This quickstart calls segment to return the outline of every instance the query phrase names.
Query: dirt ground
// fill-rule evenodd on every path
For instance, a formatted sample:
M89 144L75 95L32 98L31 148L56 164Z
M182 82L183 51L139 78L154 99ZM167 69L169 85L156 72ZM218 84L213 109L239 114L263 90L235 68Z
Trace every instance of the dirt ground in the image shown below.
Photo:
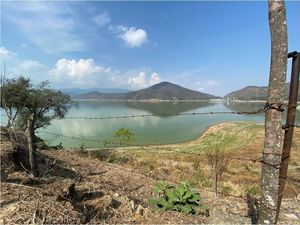
M1 138L1 163L5 166L3 174L5 178L1 183L1 201L0 224L13 224L36 223L41 224L116 223L145 224L249 224L257 222L257 213L258 201L254 198L250 198L240 195L235 195L220 196L216 199L210 189L199 186L202 200L201 205L209 207L209 216L200 214L190 215L172 211L162 212L155 211L153 207L148 204L148 200L153 197L152 188L154 184L163 179L172 182L180 182L184 177L179 178L176 174L161 172L154 170L145 171L142 163L130 165L130 163L137 163L132 158L126 163L110 163L93 158L79 152L72 152L65 150L42 150L39 155L40 167L43 176L36 178L31 177L23 168L17 168L10 164L2 154L12 149L11 141ZM300 198L299 194L283 200L280 224L300 224ZM165 167L172 164L176 160L186 165L186 154L182 157L173 153L171 159L169 154L158 153L163 147L176 149L181 146L177 146L157 146L157 151L151 150L147 155L148 159L154 159L158 157L166 157L161 159L166 160ZM183 146L193 148L197 144L201 143L201 138ZM224 125L210 128L209 132L216 132L216 129L224 129ZM75 195L70 195L70 188L71 184L75 184ZM195 159L190 156L190 161Z

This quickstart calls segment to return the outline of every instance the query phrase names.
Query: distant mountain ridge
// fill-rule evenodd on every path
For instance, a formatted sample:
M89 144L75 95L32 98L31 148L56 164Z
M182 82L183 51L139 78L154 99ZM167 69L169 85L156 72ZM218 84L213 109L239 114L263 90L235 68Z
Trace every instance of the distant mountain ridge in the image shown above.
M80 95L79 95L74 98L78 99L91 99L114 100L208 100L210 99L221 98L216 96L196 91L188 89L172 83L168 82L162 82L151 86L148 88L137 91L133 91L126 93L102 93L95 91Z
M76 96L93 92L108 93L126 93L131 91L132 90L117 88L86 88L88 89L80 88L64 88L59 90L66 94L70 95L72 97Z
M261 86L263 87L255 86L248 86L246 87L232 92L224 96L224 99L227 100L238 100L245 101L256 100L260 100L265 101L267 98L268 90L268 86ZM285 86L285 100L288 100L289 90L290 83L286 83ZM298 91L298 100L300 100L300 91Z

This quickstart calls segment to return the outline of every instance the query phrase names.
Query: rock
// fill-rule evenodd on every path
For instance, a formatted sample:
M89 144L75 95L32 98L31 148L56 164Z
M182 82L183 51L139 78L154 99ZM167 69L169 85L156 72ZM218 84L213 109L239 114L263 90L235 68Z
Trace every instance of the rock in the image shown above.
M299 218L294 214L285 214L286 217L292 220L299 220Z

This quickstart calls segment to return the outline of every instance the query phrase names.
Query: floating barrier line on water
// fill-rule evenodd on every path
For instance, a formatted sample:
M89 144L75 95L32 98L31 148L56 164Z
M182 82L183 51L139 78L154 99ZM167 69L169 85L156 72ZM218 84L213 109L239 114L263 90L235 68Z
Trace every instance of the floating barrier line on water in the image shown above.
M194 112L186 113L166 114L143 114L133 115L117 116L97 117L90 117L78 116L66 117L62 119L78 119L93 120L97 120L116 119L134 118L151 117L155 117L174 116L186 116L205 115L222 115L226 114L245 115L255 115L264 113L264 109L260 109L256 111L246 111L242 112L236 111L223 111L217 112L219 111L213 112Z

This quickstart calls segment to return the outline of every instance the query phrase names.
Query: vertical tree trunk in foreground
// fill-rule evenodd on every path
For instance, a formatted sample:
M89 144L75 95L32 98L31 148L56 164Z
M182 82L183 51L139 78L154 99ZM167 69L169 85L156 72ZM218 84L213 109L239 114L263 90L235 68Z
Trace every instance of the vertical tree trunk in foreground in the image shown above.
M34 136L33 116L33 114L30 114L30 115L27 122L27 132L28 144L29 162L31 169L32 174L35 176L37 175L36 166L35 155L35 151Z
M265 138L262 159L263 157L261 184L261 197L260 220L260 224L275 224L276 210L278 195L279 171L281 160L282 137L281 107L284 101L285 87L287 64L288 47L287 40L287 36L286 13L284 0L269 0L268 4L269 8L269 23L271 35L271 42L272 46L270 71L268 95L266 107L265 126Z

